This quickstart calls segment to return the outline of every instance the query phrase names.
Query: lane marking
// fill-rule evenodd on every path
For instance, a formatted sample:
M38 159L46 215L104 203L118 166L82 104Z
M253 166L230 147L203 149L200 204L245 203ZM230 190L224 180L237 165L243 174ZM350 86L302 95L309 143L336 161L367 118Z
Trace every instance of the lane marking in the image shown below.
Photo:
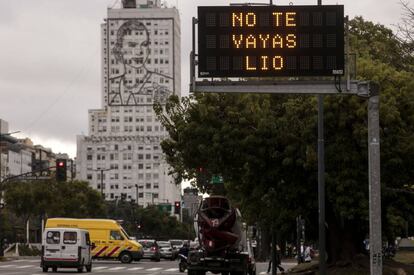
M177 268L169 268L171 269L167 269L164 271L170 272L174 272L180 270Z
M142 267L135 267L127 269L128 271L141 270L145 268Z
M35 263L36 262L40 262L40 260L30 260L27 262Z
M108 268L109 267L104 266L100 266L98 267L94 267L91 269L96 270L100 270Z
M13 267L17 265L0 265L0 268L4 268Z
M21 266L15 267L18 269L22 269L32 267L35 265L23 265L25 266Z
M154 268L146 269L146 271L157 271L162 269L163 268L156 267Z
M126 267L114 267L112 268L107 269L111 271L126 269Z
M19 260L14 260L11 262L17 262L15 263L20 262L29 261L25 259L21 259Z

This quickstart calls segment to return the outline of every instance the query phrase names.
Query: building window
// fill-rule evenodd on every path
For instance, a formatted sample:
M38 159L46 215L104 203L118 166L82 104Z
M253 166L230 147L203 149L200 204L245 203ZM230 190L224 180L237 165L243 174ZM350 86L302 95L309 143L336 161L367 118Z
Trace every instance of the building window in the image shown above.
M151 187L151 183L146 183L146 189L150 189Z
M88 180L92 180L92 174L87 174L87 178Z

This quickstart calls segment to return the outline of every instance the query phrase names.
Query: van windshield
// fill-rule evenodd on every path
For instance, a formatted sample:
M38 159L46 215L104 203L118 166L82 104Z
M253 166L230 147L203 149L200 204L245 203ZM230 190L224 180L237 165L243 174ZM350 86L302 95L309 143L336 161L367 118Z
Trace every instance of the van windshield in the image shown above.
M123 228L121 226L121 231L126 239L130 240L130 237L129 236Z

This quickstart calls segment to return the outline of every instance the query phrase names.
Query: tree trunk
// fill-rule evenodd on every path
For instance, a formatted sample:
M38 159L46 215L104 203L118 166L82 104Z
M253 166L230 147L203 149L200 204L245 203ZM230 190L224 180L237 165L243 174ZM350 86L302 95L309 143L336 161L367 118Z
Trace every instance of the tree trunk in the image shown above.
M361 226L361 221L348 221L339 223L337 219L332 219L331 215L328 220L327 237L327 242L326 246L327 252L328 263L335 264L339 262L342 264L352 264L354 257L358 254L362 252L362 244L363 238L358 230L360 230Z

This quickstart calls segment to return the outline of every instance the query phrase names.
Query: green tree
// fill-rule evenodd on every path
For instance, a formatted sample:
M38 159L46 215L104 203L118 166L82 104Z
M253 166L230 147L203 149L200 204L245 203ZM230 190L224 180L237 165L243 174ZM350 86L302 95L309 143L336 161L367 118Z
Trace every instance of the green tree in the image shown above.
M294 231L295 217L299 214L306 217L310 236L316 237L317 207L316 101L314 97L265 95L197 94L180 100L176 97L171 97L165 108L154 106L159 118L170 134L170 138L163 141L162 147L177 183L189 178L201 191L210 191L210 186L204 182L194 181L199 167L211 174L223 175L227 193L242 209L248 220L257 219L265 228L272 224L278 229L281 238L285 238ZM399 192L407 183L411 183L413 177L414 123L414 107L412 57L407 55L402 44L390 30L357 17L350 22L351 30L350 40L352 48L358 55L358 78L378 82L381 87L381 161L383 192L384 233L391 238L401 232L404 221L412 222L412 206L409 202L411 194ZM366 99L355 97L327 96L325 100L327 213L329 254L331 261L349 260L362 249L362 241L368 232L367 118Z

